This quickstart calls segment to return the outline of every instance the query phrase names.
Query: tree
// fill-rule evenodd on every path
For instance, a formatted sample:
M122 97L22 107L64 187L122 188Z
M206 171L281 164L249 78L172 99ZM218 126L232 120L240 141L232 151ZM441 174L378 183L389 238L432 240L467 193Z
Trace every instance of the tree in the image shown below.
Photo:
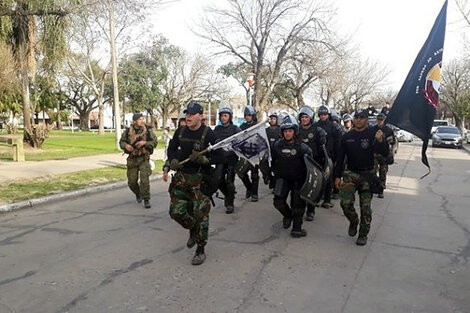
M442 84L440 94L440 102L446 106L453 114L455 120L456 126L462 129L465 117L469 117L468 113L470 109L468 101L468 95L470 92L470 62L464 59L460 60L453 60L448 63L445 68L442 75Z
M41 59L45 70L52 71L64 56L67 46L65 38L65 33L68 26L67 17L74 8L83 2L79 0L33 0L29 1L21 0L11 0L0 3L0 41L10 45L17 64L16 71L21 83L22 89L23 111L25 131L25 139L33 144L29 137L32 133L31 118L30 84L34 81L37 70L36 60Z
M237 0L228 0L226 7L221 9L213 7L208 9L206 15L201 24L201 30L197 34L215 45L219 49L218 53L230 55L250 68L255 75L254 94L253 104L260 111L267 111L269 100L277 83L279 82L281 69L291 49L299 42L317 42L326 45L330 44L332 35L327 25L332 11L327 7L322 7L312 1L290 0L267 0L263 1Z
M249 105L250 101L250 88L247 82L247 73L251 72L249 66L243 62L233 63L235 62L230 62L224 65L219 68L217 72L221 74L225 77L234 79L245 91L246 100L246 104Z

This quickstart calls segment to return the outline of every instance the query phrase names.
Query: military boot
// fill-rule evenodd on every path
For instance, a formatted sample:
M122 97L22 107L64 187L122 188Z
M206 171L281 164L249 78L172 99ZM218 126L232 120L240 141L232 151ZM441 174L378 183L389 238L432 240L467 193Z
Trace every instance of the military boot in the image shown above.
M189 234L190 234L189 238L187 242L187 247L190 248L194 247L196 245L197 241L197 235L199 231L199 226L194 226L194 227L190 229Z
M192 265L199 265L203 263L205 261L206 257L204 249L204 247L200 247L198 246L196 250L196 252L192 259Z
M296 238L304 237L307 236L307 231L303 229L298 229L300 230L292 230L291 233L291 237Z
M378 194L378 198L384 198L384 196L383 192L381 192Z
M252 195L250 190L247 190L246 193L245 198L247 199L251 198Z
M326 201L326 200L321 204L321 208L322 207L326 209L329 209L333 207L334 206L330 201Z
M360 235L357 240L355 245L362 246L366 245L367 241L367 236L363 235Z
M352 237L356 236L357 232L358 222L356 221L352 222L350 222L350 223L348 231L348 235Z
M283 228L286 229L290 228L290 227L292 223L292 217L284 217L283 220Z
M312 212L307 212L306 215L306 221L313 221L314 219L314 213Z
M251 201L253 202L257 202L258 200L258 195L257 194L253 194L251 197Z
M144 207L147 209L151 208L151 204L150 204L149 200L144 200Z
M139 196L141 195L136 195L136 200L139 204L140 203L144 200Z
M226 208L226 212L224 213L228 214L232 214L234 211L234 206L232 205L227 205Z

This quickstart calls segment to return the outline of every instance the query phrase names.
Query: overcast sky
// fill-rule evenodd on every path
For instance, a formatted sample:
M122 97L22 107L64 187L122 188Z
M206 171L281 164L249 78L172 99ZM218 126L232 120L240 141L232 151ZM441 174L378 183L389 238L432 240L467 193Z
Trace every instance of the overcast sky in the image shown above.
M388 81L388 88L399 90L416 56L427 37L444 1L438 0L336 0L338 9L337 24L343 34L352 34L352 38L359 47L361 54L366 58L370 58L388 66L391 71ZM204 52L206 48L199 38L193 35L190 29L195 21L203 12L203 7L211 3L217 3L225 0L182 0L165 8L155 15L153 21L155 33L161 33L170 40L170 42L192 52ZM444 68L445 62L460 55L462 51L464 31L469 32L470 28L464 27L454 2L450 0L448 11L446 36L444 52Z

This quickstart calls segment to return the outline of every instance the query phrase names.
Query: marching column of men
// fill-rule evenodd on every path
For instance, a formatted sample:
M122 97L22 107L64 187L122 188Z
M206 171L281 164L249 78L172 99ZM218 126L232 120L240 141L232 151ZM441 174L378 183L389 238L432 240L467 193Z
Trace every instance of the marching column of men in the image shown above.
M308 172L306 162L315 163L323 172L324 186L322 207L331 208L332 184L339 192L341 209L349 221L348 234L354 236L359 233L356 245L366 245L372 219L371 200L374 192L381 198L385 187L388 165L394 163L390 147L396 140L393 130L385 124L386 114L378 113L376 126L368 127L368 109L355 111L354 117L348 114L342 115L343 125L337 113L326 106L320 106L318 110L319 121L314 122L315 112L306 106L300 109L297 118L289 114L280 121L278 115L274 113L269 115L269 126L265 129L272 157L271 167L265 158L261 167L265 183L274 191L273 205L282 215L283 228L288 229L292 225L291 236L297 238L306 236L307 232L302 227L304 213L307 221L314 221L316 201L302 194ZM224 194L224 203L227 215L233 213L236 190L234 180L237 173L246 188L246 198L254 202L258 200L259 167L239 158L234 152L221 149L210 151L209 147L257 124L256 113L253 107L247 106L244 111L245 121L240 128L233 124L233 111L229 106L219 109L219 124L213 131L202 122L203 107L196 102L191 102L183 112L184 118L169 143L163 177L166 182L169 178L169 171L174 170L169 188L170 198L170 217L190 232L186 245L189 249L198 246L192 259L192 265L200 265L206 260L205 247L207 245L212 194L218 189ZM145 207L149 208L150 196L148 178L151 172L149 168L149 157L156 145L156 139L152 131L147 127L141 114L135 113L133 125L121 137L121 148L129 153L128 164L129 187L134 193L138 202L145 200ZM356 191L359 195L360 216L355 212L354 205ZM141 181L139 187L137 180L139 176Z

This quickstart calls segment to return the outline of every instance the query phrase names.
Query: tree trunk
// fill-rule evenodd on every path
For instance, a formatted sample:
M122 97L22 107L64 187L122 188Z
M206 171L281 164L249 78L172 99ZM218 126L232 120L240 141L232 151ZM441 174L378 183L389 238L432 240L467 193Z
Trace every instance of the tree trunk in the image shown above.
M98 95L97 98L99 111L98 116L99 129L98 134L100 135L104 135L105 131L104 130L104 108L102 95Z
M118 84L117 69L116 42L114 12L114 8L112 0L108 0L107 2L109 17L110 38L111 58L112 69L113 91L114 117L115 121L115 141L117 149L121 149L119 144L121 133L121 121L119 101L119 95Z
M32 128L31 127L31 112L30 95L29 82L29 78L27 72L28 71L23 71L22 78L22 86L23 108L24 126L25 132L31 133Z
M81 111L79 112L80 122L80 130L85 131L89 130L88 124L89 118L89 112L87 111Z

